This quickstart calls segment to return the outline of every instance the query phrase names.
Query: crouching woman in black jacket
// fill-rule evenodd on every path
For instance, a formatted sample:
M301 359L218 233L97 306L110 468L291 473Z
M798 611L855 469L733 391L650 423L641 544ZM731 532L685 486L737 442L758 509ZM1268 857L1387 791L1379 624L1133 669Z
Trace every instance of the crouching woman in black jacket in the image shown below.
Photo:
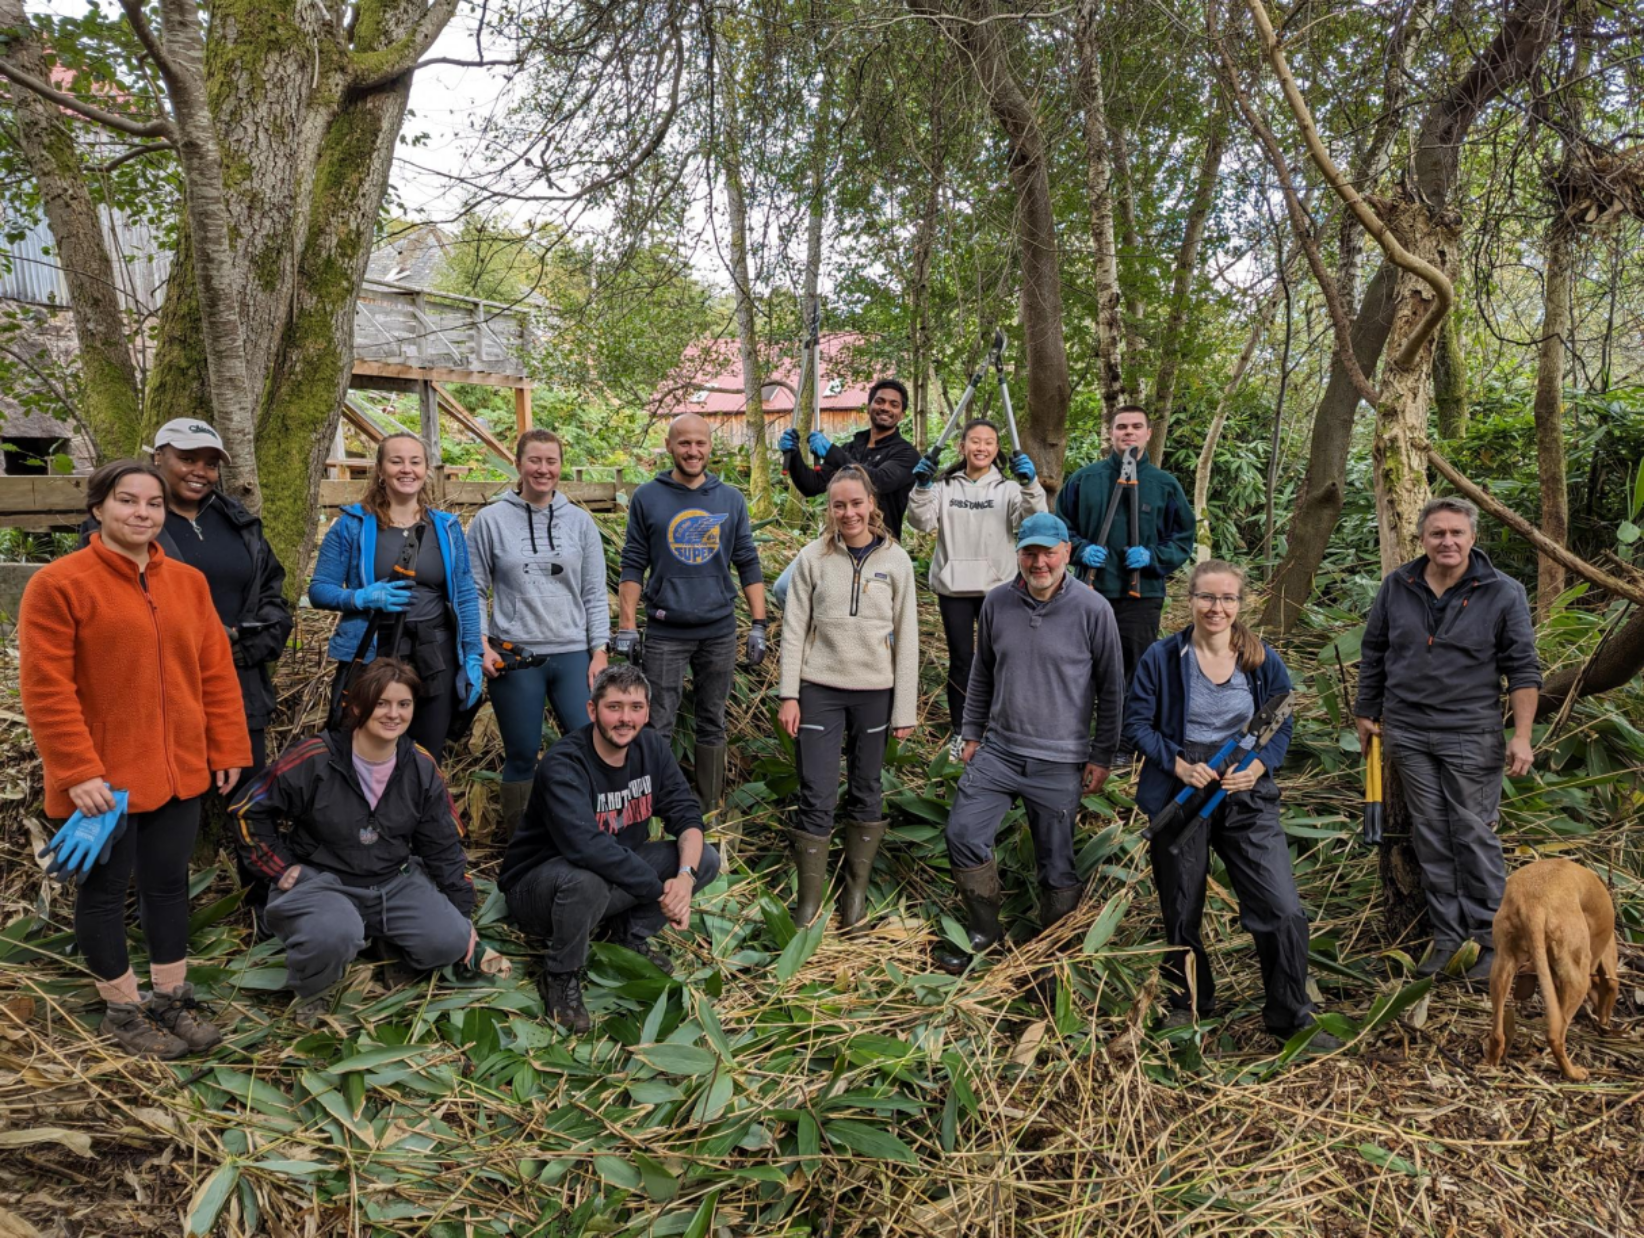
M476 900L454 806L435 760L407 733L420 680L407 664L385 656L369 664L351 685L342 729L304 740L285 751L231 807L244 861L271 883L265 921L287 948L287 985L296 995L291 1014L298 1023L310 1025L329 1012L346 967L372 937L400 947L413 967L430 970L469 959L478 941L469 919Z

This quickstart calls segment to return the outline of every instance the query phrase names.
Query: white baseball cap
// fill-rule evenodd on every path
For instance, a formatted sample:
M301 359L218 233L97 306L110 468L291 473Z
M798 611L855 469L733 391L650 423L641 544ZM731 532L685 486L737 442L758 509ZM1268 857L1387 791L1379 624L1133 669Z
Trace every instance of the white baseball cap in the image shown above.
M180 418L169 421L162 426L155 437L154 445L144 450L151 453L164 446L171 446L183 450L213 449L221 454L223 463L231 463L230 458L217 431L211 426L203 421L191 418Z

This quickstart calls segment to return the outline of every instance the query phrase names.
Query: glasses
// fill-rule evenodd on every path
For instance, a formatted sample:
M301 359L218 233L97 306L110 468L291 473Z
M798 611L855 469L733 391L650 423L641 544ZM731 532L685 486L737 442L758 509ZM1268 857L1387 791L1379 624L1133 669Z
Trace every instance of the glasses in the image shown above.
M1192 599L1207 607L1212 607L1219 604L1223 609L1231 609L1237 607L1241 600L1239 596L1233 595L1219 595L1207 593L1192 593Z

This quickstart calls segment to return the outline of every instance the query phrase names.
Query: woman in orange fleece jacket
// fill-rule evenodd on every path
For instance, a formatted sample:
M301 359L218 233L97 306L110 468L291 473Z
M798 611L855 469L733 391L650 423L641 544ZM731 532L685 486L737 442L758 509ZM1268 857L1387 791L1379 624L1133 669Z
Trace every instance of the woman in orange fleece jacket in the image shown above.
M40 569L23 592L18 623L23 707L45 769L47 815L103 814L114 807L113 789L128 792L127 817L107 856L79 882L75 908L75 936L108 1006L103 1028L132 1053L169 1058L216 1044L221 1034L199 1015L187 975L188 864L199 825L200 797L212 786L225 793L252 755L231 649L201 572L167 556L155 541L166 516L164 481L151 465L123 459L101 467L87 482L88 511L102 524L88 546ZM124 915L126 896L134 871L138 883L140 917L151 961L153 994L143 1001L126 952Z

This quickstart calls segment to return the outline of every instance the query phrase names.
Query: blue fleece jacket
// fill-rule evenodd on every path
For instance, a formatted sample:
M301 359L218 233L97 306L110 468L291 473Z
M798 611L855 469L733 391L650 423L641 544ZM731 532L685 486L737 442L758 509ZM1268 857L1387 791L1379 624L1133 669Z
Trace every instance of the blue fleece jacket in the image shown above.
M352 592L375 582L377 521L358 504L348 504L326 532L307 591L312 606L343 612L328 646L328 656L338 660L351 660L368 624L370 612L353 608ZM478 593L471 570L467 545L459 519L451 513L432 509L428 511L444 564L447 601L455 615L459 664L456 677L459 697L470 689L465 668L469 659L481 657L481 630ZM365 654L368 661L377 655L374 646Z
M667 471L636 489L629 502L626 537L621 559L620 582L644 582L642 597L650 635L681 640L704 640L734 633L736 590L730 577L733 564L743 588L764 582L747 507L742 494L710 473L695 490L681 484Z
M1184 785L1174 775L1175 760L1183 753L1193 667L1188 655L1191 627L1156 642L1144 653L1130 685L1124 720L1124 747L1139 751L1144 758L1136 795L1136 803L1150 817L1162 810ZM1261 665L1244 671L1257 710L1274 694L1292 689L1288 671L1273 648L1264 644L1267 654ZM1270 774L1276 774L1288 750L1294 721L1288 718L1273 739L1255 754Z

